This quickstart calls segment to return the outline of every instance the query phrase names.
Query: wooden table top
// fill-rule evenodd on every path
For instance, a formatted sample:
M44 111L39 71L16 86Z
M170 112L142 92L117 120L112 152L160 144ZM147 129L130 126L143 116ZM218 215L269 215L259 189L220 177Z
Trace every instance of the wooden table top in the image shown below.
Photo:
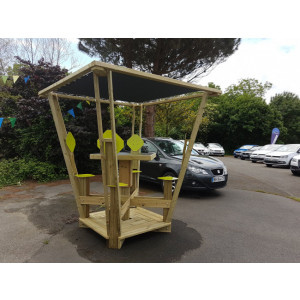
M134 154L125 152L121 152L117 154L117 159L120 160L134 160L149 161L153 160L156 156L156 153L146 153ZM90 154L90 159L100 160L101 158L101 154L99 153L92 153L94 154Z

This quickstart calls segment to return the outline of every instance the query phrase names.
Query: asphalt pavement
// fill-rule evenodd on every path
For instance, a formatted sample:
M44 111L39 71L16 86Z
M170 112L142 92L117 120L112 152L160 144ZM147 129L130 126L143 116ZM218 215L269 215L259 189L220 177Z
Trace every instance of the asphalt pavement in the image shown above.
M68 180L46 184L26 183L21 186L8 187L0 190L0 262L81 262L86 263L93 262L110 263L115 262L164 263L175 262L180 263L223 262L227 263L240 262L300 262L300 202L292 199L300 198L300 177L293 176L288 169L268 168L261 164L255 164L230 157L221 158L228 167L229 179L225 188L209 192L181 192L172 223L172 233L151 232L126 239L121 250L108 249L103 238L91 230L78 227L78 215L70 184ZM141 183L141 193L158 196L161 192L158 186ZM92 183L92 192L101 192L101 183L96 181Z

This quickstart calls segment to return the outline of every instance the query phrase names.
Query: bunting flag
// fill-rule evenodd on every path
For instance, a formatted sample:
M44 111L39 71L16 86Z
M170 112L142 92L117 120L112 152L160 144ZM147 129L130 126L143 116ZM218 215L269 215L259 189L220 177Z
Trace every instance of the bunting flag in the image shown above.
M0 129L2 125L2 123L4 118L0 118Z
M5 85L8 78L8 76L2 75L2 79L4 83Z
M78 108L82 110L83 108L82 107L82 103L81 102L77 105L77 109Z
M75 114L73 109L69 109L71 110L68 110L68 113L74 117L72 118L75 118Z
M86 101L88 104L89 105L90 105L90 101L86 100Z
M11 123L12 129L14 127L16 122L16 118L9 118L9 119Z
M26 84L30 77L29 75L26 77L24 77L25 84Z
M16 83L17 79L18 81L19 76L15 75L11 77L13 77L13 82Z

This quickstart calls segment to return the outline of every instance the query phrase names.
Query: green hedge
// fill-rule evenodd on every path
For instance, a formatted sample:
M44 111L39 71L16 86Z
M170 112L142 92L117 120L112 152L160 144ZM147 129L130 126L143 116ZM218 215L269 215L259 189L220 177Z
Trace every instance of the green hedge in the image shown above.
M66 169L60 169L56 166L50 163L46 162L41 162L37 160L31 159L18 159L0 160L0 188L4 186L19 184L21 182L25 180L31 179L36 180L40 182L45 182L67 178L67 173Z

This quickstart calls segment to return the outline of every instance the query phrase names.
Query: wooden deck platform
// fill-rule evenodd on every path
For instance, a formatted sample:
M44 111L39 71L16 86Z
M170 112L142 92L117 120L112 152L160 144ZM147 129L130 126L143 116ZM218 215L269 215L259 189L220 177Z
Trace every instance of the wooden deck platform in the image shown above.
M172 222L163 222L163 216L143 208L138 207L136 208L130 208L130 220L121 221L121 235L118 240L123 240L127 238L147 232L152 231L169 226ZM85 225L93 230L99 234L103 237L107 239L109 238L107 234L105 216L105 211L98 212L90 213L89 218L80 218L79 220Z

